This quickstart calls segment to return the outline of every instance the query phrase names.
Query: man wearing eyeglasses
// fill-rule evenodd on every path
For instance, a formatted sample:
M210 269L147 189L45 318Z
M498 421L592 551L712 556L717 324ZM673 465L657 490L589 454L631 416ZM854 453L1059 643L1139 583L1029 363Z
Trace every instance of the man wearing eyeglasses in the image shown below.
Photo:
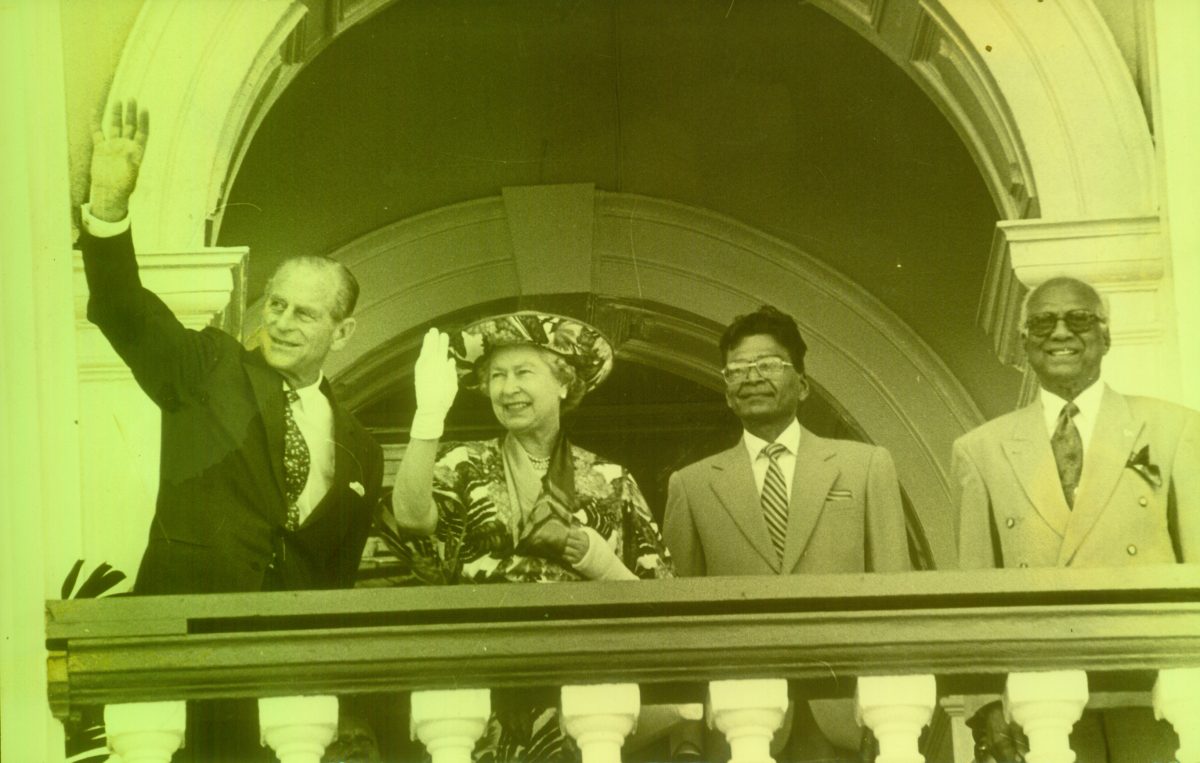
M1023 308L1023 336L1026 355L1042 386L1033 404L986 424L960 438L954 445L953 468L960 497L959 555L962 567L1114 566L1200 560L1200 413L1157 399L1121 395L1100 381L1101 363L1111 344L1107 311L1103 300L1092 286L1073 278L1054 278L1031 291Z
M884 448L862 443L822 438L802 426L797 419L797 409L810 392L804 366L806 346L793 318L768 305L735 319L720 339L727 403L743 424L743 435L733 447L671 474L663 534L680 576L828 573L860 573L866 571L902 571L910 568L904 516L893 458ZM777 759L789 761L854 759L860 733L847 703L796 703L790 737Z
M1200 413L1161 400L1119 394L1100 381L1101 363L1111 344L1106 303L1092 285L1064 276L1043 282L1027 296L1022 315L1024 349L1042 387L1034 403L990 422L960 437L953 448L953 471L959 496L959 556L963 568L1012 567L1096 567L1200 561ZM1121 707L1100 711L1087 710L1072 732L1071 742L1079 760L1124 761L1173 759L1178 743L1167 723L1156 721L1147 707Z

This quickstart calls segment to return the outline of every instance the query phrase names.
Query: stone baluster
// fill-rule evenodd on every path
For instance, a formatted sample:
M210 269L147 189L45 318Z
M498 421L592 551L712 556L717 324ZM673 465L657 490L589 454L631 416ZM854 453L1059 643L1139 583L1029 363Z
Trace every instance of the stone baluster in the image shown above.
M260 731L263 742L272 748L281 763L319 763L325 749L338 733L339 707L337 696L294 696L262 698L258 699Z
M1160 669L1153 691L1153 703L1156 717L1171 723L1179 739L1180 745L1176 754L1177 763L1200 763L1200 668Z
M709 725L725 734L732 752L730 763L772 763L770 745L774 731L780 726L788 705L787 682L781 679L763 679L759 680L723 680L709 682L708 705Z
M1069 746L1069 735L1073 726L1080 718L1088 697L1087 677L1085 671L1054 671L1037 673L1010 673L1007 680L1004 702L1006 715L1021 725L1029 741L1028 763L1074 763L1076 756Z
M470 763L472 750L485 728L491 712L490 691L486 689L469 690L438 690L413 692L411 702L410 725L411 738L421 741L429 752L433 763Z
M104 720L109 748L120 757L122 763L169 763L174 752L182 746L186 727L186 706L184 701L167 701L163 702L134 703L109 705L104 708Z
M863 677L858 678L856 692L856 717L859 723L871 729L879 743L879 753L875 763L923 763L924 759L919 750L919 740L922 729L930 722L937 700L936 682L933 675L891 676Z
M637 684L606 684L585 686L564 686L561 691L561 720L564 730L576 740L582 754L582 763L620 763L622 746L625 739L635 728L640 710L640 692Z

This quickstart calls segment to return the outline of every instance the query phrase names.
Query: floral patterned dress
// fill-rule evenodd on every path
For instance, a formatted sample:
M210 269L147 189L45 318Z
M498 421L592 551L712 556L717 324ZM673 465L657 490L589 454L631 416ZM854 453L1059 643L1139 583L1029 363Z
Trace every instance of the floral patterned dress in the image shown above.
M394 534L384 529L383 537L401 562L400 585L427 585L469 583L579 581L584 577L563 562L518 552L527 519L513 503L506 479L501 439L444 444L439 450L433 477L433 495L440 519L434 535L427 537ZM568 445L573 471L573 494L567 508L580 525L594 529L631 572L643 579L671 577L670 557L642 494L628 470L579 447ZM494 712L473 756L478 762L565 763L578 760L578 752L571 740L562 735L554 707L507 708L509 712L528 713L522 723L505 723Z

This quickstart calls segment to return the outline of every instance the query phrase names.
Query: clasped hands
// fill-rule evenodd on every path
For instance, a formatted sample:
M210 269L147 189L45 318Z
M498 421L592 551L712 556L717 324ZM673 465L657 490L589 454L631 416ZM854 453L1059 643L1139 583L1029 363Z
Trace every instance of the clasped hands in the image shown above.
M546 558L556 561L564 561L571 565L575 565L582 561L590 545L588 535L564 510L543 494L542 498L537 501L526 519L524 531L516 549L519 553Z

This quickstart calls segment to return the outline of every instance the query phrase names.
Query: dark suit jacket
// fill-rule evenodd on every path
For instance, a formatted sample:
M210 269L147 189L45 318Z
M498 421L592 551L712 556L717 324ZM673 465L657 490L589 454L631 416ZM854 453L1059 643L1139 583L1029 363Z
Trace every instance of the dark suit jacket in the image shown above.
M84 232L81 241L90 294L88 314L132 371L138 383L162 411L160 479L156 511L134 589L139 594L257 591L269 588L292 590L352 586L370 524L371 510L379 498L382 476L382 451L351 414L337 404L326 382L321 389L329 397L333 415L335 475L331 489L295 533L285 530L283 380L256 351L246 351L234 338L212 327L198 332L184 328L159 298L141 286L130 233L110 238L93 238Z
M959 501L959 551L961 567L1098 567L1200 560L1200 413L1153 398L1121 395L1105 387L1091 440L1085 447L1083 470L1073 509L1066 504L1039 401L990 422L962 436L954 445L953 469ZM1145 451L1145 465L1131 465Z

